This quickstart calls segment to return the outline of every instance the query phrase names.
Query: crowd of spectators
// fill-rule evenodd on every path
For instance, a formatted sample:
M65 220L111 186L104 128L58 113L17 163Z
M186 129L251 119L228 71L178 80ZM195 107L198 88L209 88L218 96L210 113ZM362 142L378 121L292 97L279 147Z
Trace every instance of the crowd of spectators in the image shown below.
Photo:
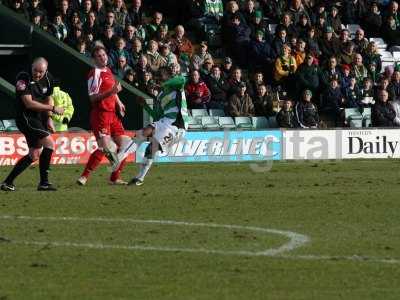
M396 1L344 0L239 0L235 1L215 0L173 0L153 1L147 0L21 0L10 0L9 7L87 57L96 41L101 41L108 50L111 68L115 75L151 95L156 95L159 82L158 70L162 67L178 64L188 79L186 90L189 108L223 109L229 116L276 116L278 123L281 127L315 128L324 124L328 126L346 126L344 114L344 108L372 109L374 126L400 126L400 66L395 64L382 68L382 60L376 43L368 39L372 37L383 38L389 51L400 50L400 10ZM361 27L352 36L347 24L357 24Z

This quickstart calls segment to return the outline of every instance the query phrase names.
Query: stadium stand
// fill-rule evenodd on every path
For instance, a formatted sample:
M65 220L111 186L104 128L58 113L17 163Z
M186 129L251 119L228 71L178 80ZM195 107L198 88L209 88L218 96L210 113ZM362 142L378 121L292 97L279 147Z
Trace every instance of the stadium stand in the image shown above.
M281 108L282 100L289 98L294 109L304 90L309 89L313 95L312 100L319 112L324 110L319 100L333 80L337 81L344 100L334 104L338 112L346 109L348 116L337 116L336 126L351 126L360 127L374 125L374 120L353 113L364 96L363 79L370 78L373 84L372 93L373 102L361 105L365 112L371 112L380 101L378 94L380 88L388 89L389 101L399 101L394 78L400 69L400 26L398 6L395 1L384 1L358 0L360 6L352 5L347 1L309 1L289 0L263 1L186 0L173 9L163 1L121 1L108 1L58 2L9 0L0 5L0 14L5 5L22 19L30 22L7 19L23 38L0 34L0 51L22 52L28 50L34 53L46 46L50 49L44 54L55 55L55 43L64 59L56 63L57 72L68 63L77 66L77 57L87 65L90 51L96 42L102 42L107 48L111 57L110 68L126 82L124 91L129 86L149 95L155 95L160 79L158 68L178 61L184 74L190 74L194 69L200 73L200 82L190 90L190 99L196 99L192 112L189 129L243 128L256 129L277 127L276 116ZM236 108L244 98L248 109L244 115L230 115L229 102L240 86L246 86L245 96L234 99ZM356 80L356 87L350 96L348 86L353 76ZM70 86L82 88L71 78L67 82ZM281 56L282 50L287 45L290 51L289 55ZM329 66L332 57L336 57L336 66ZM259 86L265 86L268 92L259 92ZM126 61L126 67L118 66L119 61ZM81 99L83 95L73 95L73 99ZM77 118L82 118L77 104ZM319 126L324 126L323 113ZM141 122L140 112L134 114ZM372 44L376 46L374 51L369 50ZM363 61L356 62L360 54ZM208 87L210 94L204 95ZM237 76L238 67L242 73ZM79 71L86 69L79 66Z

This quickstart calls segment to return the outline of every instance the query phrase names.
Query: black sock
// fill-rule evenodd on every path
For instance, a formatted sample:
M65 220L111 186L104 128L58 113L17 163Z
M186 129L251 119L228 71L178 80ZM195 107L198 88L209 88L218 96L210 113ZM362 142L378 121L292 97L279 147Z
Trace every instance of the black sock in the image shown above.
M10 174L8 176L5 180L5 183L9 184L13 184L13 182L17 176L18 176L31 165L33 161L29 154L20 159L14 167Z
M48 183L48 176L51 158L52 156L53 150L49 148L43 148L42 152L39 159L40 179L40 183L43 184Z

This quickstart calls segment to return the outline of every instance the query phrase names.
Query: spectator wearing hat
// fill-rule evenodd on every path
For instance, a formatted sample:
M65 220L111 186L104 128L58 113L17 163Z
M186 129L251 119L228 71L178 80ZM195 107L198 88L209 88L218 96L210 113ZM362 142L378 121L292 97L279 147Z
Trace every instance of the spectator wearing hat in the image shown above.
M338 56L340 52L340 48L338 40L333 35L333 28L329 26L327 26L324 31L323 37L319 40L319 47L322 53L323 58L328 58L334 56Z
M63 22L61 13L57 12L54 18L54 20L52 24L50 24L49 29L50 33L59 40L62 41L63 41L67 38L68 32L67 27Z
M382 63L381 56L379 53L378 48L375 42L370 42L367 47L364 53L363 54L363 60L365 64L367 67L373 63L375 64L376 68L376 70L380 71L382 67Z
M235 94L232 95L229 100L228 111L229 115L233 117L237 117L244 116L249 117L254 116L254 106L253 102L251 98L246 91L247 88L245 83L241 82L237 87Z
M273 39L272 35L271 34L268 29L268 25L263 19L262 11L260 10L256 10L252 16L252 17L249 23L249 27L251 31L251 38L253 41L256 37L256 32L260 31L264 33L264 38L267 42L271 43Z
M345 99L340 87L337 79L333 78L330 82L328 88L324 90L321 96L321 102L320 107L321 115L326 123L328 127L336 126L334 127L342 126L344 119Z
M283 106L281 110L277 114L276 118L279 128L294 128L298 127L295 114L292 108L292 101L288 98L286 98L283 102Z
M307 53L304 61L297 70L296 75L296 88L297 94L299 94L306 89L310 90L314 93L317 93L320 85L320 71L318 65L314 64L314 58L311 53Z
M271 48L270 44L264 41L264 32L259 30L256 33L255 39L251 41L249 45L248 58L248 65L250 70L261 70L267 73L267 74L271 74L273 63L276 57L275 51Z
M309 90L305 90L302 94L301 100L296 103L295 110L296 121L300 128L318 128L319 122L319 116L317 108L311 101L312 97L312 92Z
M213 60L209 58L208 57L200 67L199 69L200 75L203 80L206 80L208 76L210 76L212 69L212 68L214 64Z
M196 52L193 56L191 60L193 65L195 65L201 67L203 64L205 60L211 60L212 62L213 58L212 56L208 51L208 46L207 42L203 41L202 41L199 46L198 50Z
M147 58L151 71L156 73L163 64L165 62L158 51L158 43L154 40L149 40L147 50L145 54Z
M28 8L28 11L30 15L30 19L33 20L34 16L33 17L34 13L36 15L40 14L42 16L42 20L43 22L47 22L47 11L43 5L42 4L41 0L33 0L29 2L31 3L30 4Z
M395 125L396 113L393 107L388 100L389 95L387 91L383 89L378 91L378 96L377 100L374 105L372 111L372 125L376 127L394 127Z
M229 80L233 69L233 62L231 58L229 57L225 57L222 64L221 69L221 75L225 80Z
M206 82L207 86L210 90L211 98L209 105L210 108L220 109L227 110L227 94L229 89L229 85L227 81L222 77L221 71L219 66L215 65L212 67L211 74L207 77Z
M44 19L44 15L42 11L38 9L35 9L31 14L31 21L33 24L33 25L38 27L44 30L45 30L46 23Z
M208 104L211 98L210 91L204 81L201 80L199 71L193 70L190 74L190 79L185 88L186 97L188 101L188 107L191 109L208 109Z
M370 37L376 37L381 35L380 28L381 30L382 22L382 18L381 14L379 10L378 3L374 0L370 5L370 7L368 11L363 18L362 23L363 29L364 27L366 31Z

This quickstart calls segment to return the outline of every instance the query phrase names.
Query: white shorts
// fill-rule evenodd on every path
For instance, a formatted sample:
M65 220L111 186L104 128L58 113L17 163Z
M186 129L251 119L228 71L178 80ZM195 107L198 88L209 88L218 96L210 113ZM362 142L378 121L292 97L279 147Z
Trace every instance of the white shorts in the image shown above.
M154 122L150 125L155 129L154 132L153 137L160 145L163 152L167 152L169 147L170 147L180 139L184 136L185 130L181 129L171 124L175 121L167 118L163 118L156 122Z

